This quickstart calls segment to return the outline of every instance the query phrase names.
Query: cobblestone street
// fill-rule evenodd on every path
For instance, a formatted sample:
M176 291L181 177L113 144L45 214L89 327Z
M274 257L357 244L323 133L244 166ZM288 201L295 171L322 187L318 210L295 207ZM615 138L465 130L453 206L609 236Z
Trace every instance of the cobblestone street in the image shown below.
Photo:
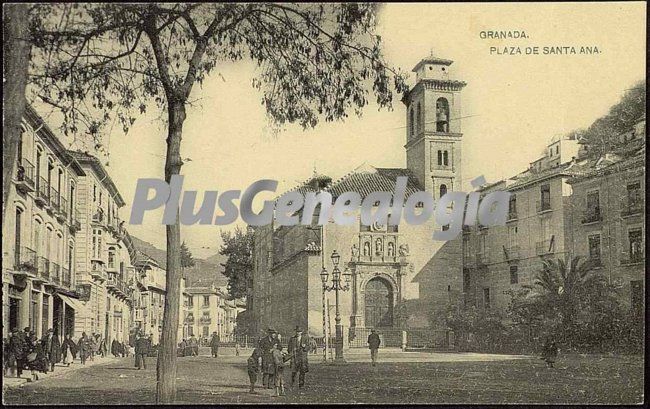
M178 375L178 402L202 404L235 403L461 403L534 403L633 404L641 401L643 395L642 360L636 357L569 356L561 358L554 369L548 369L537 357L513 357L496 355L440 353L429 354L382 351L379 365L372 367L362 350L349 355L348 363L341 365L321 364L321 356L311 356L307 385L303 390L287 386L287 397L274 398L270 390L258 388L255 394L249 394L245 362L248 351L243 351L241 356L225 355L216 359L205 356L179 358ZM155 358L149 358L146 370L135 370L132 358L121 358L72 370L31 383L5 389L4 402L10 404L101 404L145 404L155 402ZM285 373L287 382L291 374Z

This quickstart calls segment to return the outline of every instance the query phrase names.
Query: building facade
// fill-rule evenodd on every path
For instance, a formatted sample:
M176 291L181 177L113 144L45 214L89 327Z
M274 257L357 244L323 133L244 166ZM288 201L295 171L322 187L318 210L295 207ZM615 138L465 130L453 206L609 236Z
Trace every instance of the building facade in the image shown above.
M330 256L335 250L341 257L340 271L349 271L348 290L341 293L340 308L345 338L362 338L369 328L395 329L410 328L446 328L444 317L446 309L460 297L462 271L460 242L454 241L444 242L432 240L433 231L444 228L430 221L422 225L382 225L364 226L356 213L357 223L345 226L327 223L321 227L317 225L320 208L316 208L312 226L278 226L274 224L254 228L254 273L250 291L253 321L257 332L271 326L285 335L290 335L297 324L307 329L314 336L322 336L324 325L323 310L334 305L334 293L327 293L324 298L320 273L325 268L332 272ZM413 69L417 76L416 84L403 99L406 109L406 168L381 168L364 165L335 181L324 175L315 175L290 193L329 192L334 200L346 191L358 192L362 199L374 191L394 191L397 177L408 177L405 197L419 191L427 191L436 200L447 192L460 187L461 167L460 93L465 83L453 78L452 61L431 57L423 60Z
M235 304L235 301L228 300L226 289L212 286L210 287L189 287L184 290L184 305L183 338L186 339L193 335L199 338L205 339L209 339L215 331L218 334L221 340L229 340L233 338L237 314L239 310Z
M50 328L54 328L60 336L74 333L75 325L85 313L75 290L78 280L76 273L76 250L81 239L77 235L80 229L77 207L76 187L85 174L83 169L71 158L63 145L32 107L28 106L23 123L23 131L17 154L17 167L10 186L2 237L3 259L3 338L13 329L29 327L39 338Z

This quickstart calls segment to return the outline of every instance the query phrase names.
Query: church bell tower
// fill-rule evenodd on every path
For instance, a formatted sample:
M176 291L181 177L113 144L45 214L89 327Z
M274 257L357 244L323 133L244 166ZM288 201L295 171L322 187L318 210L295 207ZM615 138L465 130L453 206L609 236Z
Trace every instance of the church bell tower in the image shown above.
M416 84L401 100L406 106L407 124L406 141L407 167L416 177L427 192L431 192L436 200L449 191L460 190L461 176L461 105L460 92L467 83L454 79L451 67L453 61L430 56L418 62L412 71L416 73Z

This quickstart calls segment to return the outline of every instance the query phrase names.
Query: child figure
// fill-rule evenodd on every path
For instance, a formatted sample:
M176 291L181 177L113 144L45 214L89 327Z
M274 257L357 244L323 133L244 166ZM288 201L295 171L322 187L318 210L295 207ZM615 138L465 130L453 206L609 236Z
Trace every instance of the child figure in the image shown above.
M256 347L253 351L252 355L248 358L247 363L247 369L249 377L250 383L250 393L254 393L254 387L257 380L257 374L259 371L260 364L260 360L261 356L259 351Z
M275 347L272 351L273 360L275 371L275 390L276 392L274 396L285 396L283 377L284 363L284 356L282 352L282 347L280 343L276 343Z

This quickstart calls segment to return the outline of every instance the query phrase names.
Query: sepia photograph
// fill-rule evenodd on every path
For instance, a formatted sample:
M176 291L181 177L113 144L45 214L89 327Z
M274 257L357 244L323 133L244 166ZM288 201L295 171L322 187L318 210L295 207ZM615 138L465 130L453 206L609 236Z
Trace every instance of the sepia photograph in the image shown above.
M646 293L646 105L647 3L630 2L212 3L43 2L3 4L2 405L388 405L645 405Z

